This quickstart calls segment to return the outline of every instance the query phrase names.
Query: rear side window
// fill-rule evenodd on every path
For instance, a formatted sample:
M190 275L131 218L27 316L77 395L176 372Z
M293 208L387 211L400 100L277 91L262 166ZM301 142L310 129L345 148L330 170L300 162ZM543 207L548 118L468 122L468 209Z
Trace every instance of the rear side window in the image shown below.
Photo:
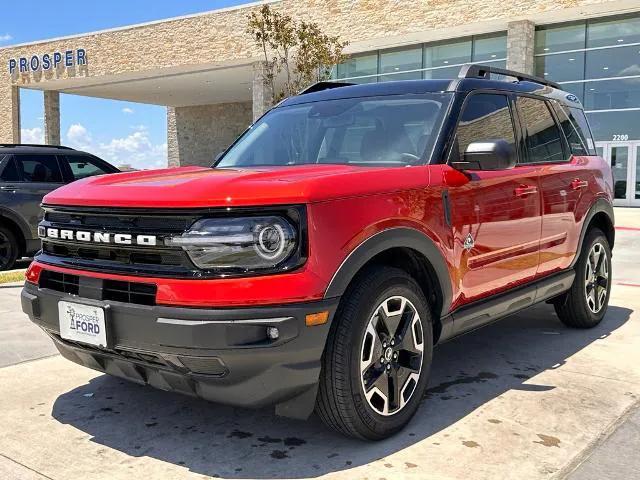
M554 119L546 101L528 97L518 97L517 100L518 111L526 133L526 144L529 163L537 163L560 162L565 160L562 137L559 128Z
M113 173L101 165L94 159L88 156L83 156L77 155L75 156L66 156L66 160L70 168L74 180L78 180L83 178L110 173Z
M572 121L576 126L579 134L584 141L589 155L596 155L595 145L593 139L592 134L587 121L584 111L578 108L573 107L569 107L570 117Z
M470 143L493 140L504 140L515 146L515 137L508 99L505 95L495 94L476 94L471 96L466 103L457 128L455 147L458 151L452 153L454 161L457 154L460 160L464 162L464 153Z
M57 159L55 155L17 155L13 157L17 163L18 169L22 171L22 177L25 182L42 183L62 183L62 174Z
M15 182L20 180L19 174L12 156L8 155L0 160L0 181L7 182Z

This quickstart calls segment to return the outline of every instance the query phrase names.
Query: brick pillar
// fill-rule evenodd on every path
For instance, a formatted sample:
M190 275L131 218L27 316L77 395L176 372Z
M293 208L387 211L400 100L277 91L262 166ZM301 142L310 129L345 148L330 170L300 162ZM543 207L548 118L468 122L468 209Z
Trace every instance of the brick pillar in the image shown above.
M265 65L263 61L253 63L253 79L252 86L253 108L253 120L255 121L273 105L273 92L271 86L265 76Z
M51 145L60 145L61 141L60 132L60 96L58 91L48 91L44 91L44 123L45 143Z
M176 108L168 106L167 109L167 143L168 163L168 167L180 167L180 159L177 127L176 114Z
M533 74L535 69L534 54L535 24L528 20L521 20L508 23L507 34L507 69L513 70L529 74Z
M20 99L19 88L6 83L0 85L0 143L20 143Z

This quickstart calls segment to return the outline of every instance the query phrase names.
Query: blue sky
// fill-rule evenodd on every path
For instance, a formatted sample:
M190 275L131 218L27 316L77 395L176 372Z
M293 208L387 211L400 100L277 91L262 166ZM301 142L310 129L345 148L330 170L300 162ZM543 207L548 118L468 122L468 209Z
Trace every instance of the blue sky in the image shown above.
M0 47L21 43L35 41L117 27L195 13L246 3L249 0L223 0L219 1L191 0L116 0L103 1L77 0L32 0L27 2L10 2L4 9L0 30ZM90 151L115 164L129 163L140 169L166 166L166 111L164 107L62 94L61 99L61 127L62 143ZM23 142L41 142L43 133L43 117L42 92L21 89L21 122Z

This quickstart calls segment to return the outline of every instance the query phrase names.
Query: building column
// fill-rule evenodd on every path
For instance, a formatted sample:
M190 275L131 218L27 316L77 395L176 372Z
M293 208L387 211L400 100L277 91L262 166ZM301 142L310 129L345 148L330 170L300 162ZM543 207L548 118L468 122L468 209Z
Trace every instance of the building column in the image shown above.
M270 108L273 106L273 101L274 95L270 84L266 77L266 70L264 61L253 63L252 101L253 99L253 122L261 116Z
M176 116L176 107L167 106L167 145L168 167L180 167L180 162L178 136Z
M20 95L18 87L8 84L0 84L0 143L20 143Z
M534 48L535 32L535 24L528 20L521 20L508 23L507 32L507 69L514 70L523 73L534 74L535 66Z
M60 95L58 91L51 91L47 90L43 92L44 94L44 123L45 143L51 145L60 145L61 141L60 130Z

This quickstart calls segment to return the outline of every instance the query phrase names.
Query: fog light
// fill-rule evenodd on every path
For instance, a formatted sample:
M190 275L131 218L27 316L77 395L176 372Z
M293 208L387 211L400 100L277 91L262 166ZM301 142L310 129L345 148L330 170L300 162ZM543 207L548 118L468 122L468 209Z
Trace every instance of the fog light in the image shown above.
M272 340L277 340L279 337L279 329L276 327L270 326L266 328L267 337Z

